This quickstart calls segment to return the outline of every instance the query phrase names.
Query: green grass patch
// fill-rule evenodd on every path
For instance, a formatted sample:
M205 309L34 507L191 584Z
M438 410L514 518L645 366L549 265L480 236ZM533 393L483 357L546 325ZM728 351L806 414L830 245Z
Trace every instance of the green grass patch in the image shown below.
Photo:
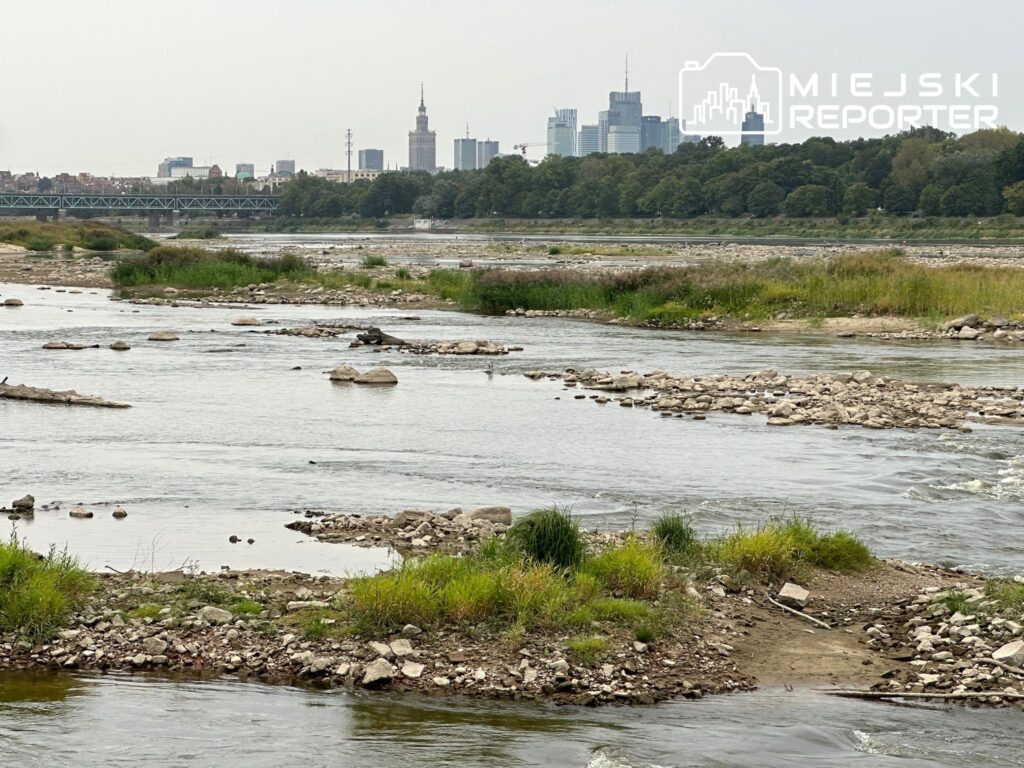
M548 563L558 568L573 569L581 563L584 557L585 549L577 521L567 511L553 507L537 510L515 521L507 533L507 540L511 546L520 553L538 563Z
M1014 611L1024 615L1024 584L1008 580L996 579L987 581L985 591L987 597L995 601L1000 611Z
M184 229L169 239L175 240L205 240L218 239L224 236L217 228L207 226L207 227L190 228Z
M160 616L163 606L153 603L145 603L137 606L126 613L127 617L133 619L148 619L155 620Z
M233 249L211 250L188 246L160 246L139 257L121 259L112 267L110 275L116 285L126 287L148 285L163 285L199 289L216 287L224 289L258 283L272 283L280 279L297 280L313 276L316 271L309 263L295 255L285 255L279 258L257 258Z
M231 591L207 579L191 579L178 587L176 591L181 597L208 605L225 605L234 601L234 596Z
M7 221L0 220L0 242L24 246L30 250L43 251L53 250L59 244L64 244L66 251L76 247L96 251L110 251L119 249L148 250L157 245L152 240L130 232L98 222L73 220L54 222L41 222L21 220Z
M606 638L599 636L582 636L571 639L567 644L568 653L575 663L585 666L594 666L608 650L608 642Z
M595 576L610 591L632 598L652 599L657 596L664 573L663 556L659 547L642 541L635 535L631 535L622 546L611 548L588 560L583 567Z
M654 538L660 545L664 554L669 557L685 557L694 551L699 545L696 534L687 518L677 513L665 513L659 517L652 528L651 532Z
M48 639L63 625L70 613L78 607L95 586L95 578L79 566L75 558L53 549L42 558L13 536L7 543L0 543L0 631L14 632L35 640Z
M961 590L952 590L943 598L942 602L947 611L954 613L958 612L965 613L969 612L969 605L967 602L967 597Z
M365 269L369 269L383 267L387 266L388 262L384 256L373 254L368 254L362 259L361 266Z
M228 608L234 615L258 615L264 610L264 606L257 602L243 599L236 602Z

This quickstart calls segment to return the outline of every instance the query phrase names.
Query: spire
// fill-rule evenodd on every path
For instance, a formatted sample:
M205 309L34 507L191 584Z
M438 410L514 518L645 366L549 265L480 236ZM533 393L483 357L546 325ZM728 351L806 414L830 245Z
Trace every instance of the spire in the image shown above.
M422 81L421 82L421 98L420 107L421 109L425 109L424 95L424 85Z
M628 82L628 52L625 56L625 86L624 90L627 92L629 91Z
M467 120L466 127L466 137L467 139L470 137L469 134L469 125Z

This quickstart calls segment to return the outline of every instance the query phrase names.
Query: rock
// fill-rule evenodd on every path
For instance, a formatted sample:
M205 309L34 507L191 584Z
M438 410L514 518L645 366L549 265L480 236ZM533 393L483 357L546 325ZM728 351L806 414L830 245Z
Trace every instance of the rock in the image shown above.
M31 495L26 495L21 498L17 499L12 502L12 509L22 512L31 511L35 508L34 507L35 498Z
M261 322L258 318L252 317L238 317L231 321L231 326L260 326Z
M371 641L366 645L375 653L380 657L389 658L393 656L391 648L388 644L376 641Z
M982 335L982 331L981 331L969 326L964 326L958 331L956 338L966 340L973 340Z
M418 627L411 624L406 624L402 629L400 634L404 637L410 637L418 635L422 633L422 630Z
M786 582L778 593L778 600L784 604L790 605L792 607L801 608L805 606L809 597L809 591L791 582Z
M23 306L23 300L16 298L8 298L4 300L3 305L7 307L18 307Z
M141 654L141 653L132 657L131 662L133 666L140 667L144 666L147 662L147 658L146 654Z
M414 651L409 640L404 638L395 640L390 643L390 651L398 658L403 658L414 655Z
M114 509L111 516L117 519L122 519L127 517L127 511L122 507L119 506Z
M965 327L973 328L980 324L980 318L975 314L969 314L951 320L946 324L948 328L958 331Z
M176 341L180 339L174 332L168 331L154 331L149 335L148 340L153 341Z
M61 350L68 349L69 345L65 342L61 341L50 341L45 343L42 347L42 349L47 350Z
M1024 666L1024 640L1017 640L1004 645L992 652L992 659L1014 666Z
M162 654L166 649L168 645L167 642L160 638L156 637L148 637L143 640L142 645L146 653L152 656Z
M432 681L435 686L442 687L446 687L450 686L451 682L449 678L442 676L432 678Z
M370 369L364 373L358 375L353 381L357 384L388 385L398 384L398 380L394 373L386 368L380 367Z
M401 669L402 676L412 679L419 679L425 669L425 665L417 662L406 660Z
M642 642L638 641L633 641L633 647L634 651L638 653L648 653L648 645Z
M132 349L128 343L118 340L120 341L116 341L110 345L110 350L121 351L126 351Z
M86 509L82 505L75 505L69 512L69 517L80 518L92 518L94 513Z
M213 606L205 606L197 614L199 618L213 624L223 625L232 622L233 616L229 611Z
M332 370L329 377L331 381L344 381L346 382L353 381L361 375L358 370L351 366L347 365L340 365Z
M727 592L732 593L737 593L740 591L741 587L732 577L727 574L722 574L717 577L718 582L724 587Z
M395 669L385 658L379 658L366 666L361 684L365 687L370 687L379 686L388 683L394 678L395 673Z
M458 341L454 347L454 354L459 355L471 355L476 354L479 348L476 342L472 341Z
M511 508L503 506L483 506L475 509L468 513L469 517L474 520L487 520L488 522L506 525L511 525Z

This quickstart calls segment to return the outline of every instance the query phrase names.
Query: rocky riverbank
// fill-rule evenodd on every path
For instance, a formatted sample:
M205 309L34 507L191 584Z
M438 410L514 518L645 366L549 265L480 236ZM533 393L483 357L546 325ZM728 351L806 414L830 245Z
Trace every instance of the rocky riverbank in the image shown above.
M589 369L558 372L528 371L527 378L560 381L566 390L582 389L600 392L592 395L575 394L575 400L589 399L600 406L612 402L624 407L646 408L666 416L705 418L711 412L767 416L768 426L819 425L834 428L845 424L872 428L949 428L969 431L968 422L1019 423L1024 416L1024 387L965 387L955 384L920 384L861 371L831 375L789 376L770 370L741 375L684 376L658 371L643 374L628 370L615 374Z

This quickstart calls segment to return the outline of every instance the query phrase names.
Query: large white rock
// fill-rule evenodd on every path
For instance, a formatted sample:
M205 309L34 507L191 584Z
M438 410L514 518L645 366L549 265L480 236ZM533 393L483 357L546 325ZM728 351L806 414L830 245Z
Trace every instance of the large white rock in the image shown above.
M199 611L197 615L201 619L213 624L226 624L232 621L233 616L229 611L213 606L206 606Z
M260 326L261 322L258 318L252 317L238 317L231 321L231 326Z
M509 525L511 524L511 508L503 506L487 506L476 508L467 514L471 519L482 520L487 520L488 522Z
M420 678L426 666L423 664L407 660L404 663L401 669L402 676L412 679L416 679Z
M804 607L809 597L809 591L794 583L786 582L778 593L778 598L780 602L795 607Z
M180 339L173 331L153 331L148 338L151 341L176 341Z
M995 650L992 654L992 659L1014 666L1024 666L1024 640L1017 640L1006 644Z
M381 685L391 681L394 677L395 673L395 669L385 658L379 658L366 666L361 684L366 687Z
M358 384L391 385L397 384L398 380L394 373L386 368L380 367L376 367L358 375L353 381Z
M360 375L358 370L351 366L344 364L333 369L330 374L330 381L344 381L348 382L353 381Z

